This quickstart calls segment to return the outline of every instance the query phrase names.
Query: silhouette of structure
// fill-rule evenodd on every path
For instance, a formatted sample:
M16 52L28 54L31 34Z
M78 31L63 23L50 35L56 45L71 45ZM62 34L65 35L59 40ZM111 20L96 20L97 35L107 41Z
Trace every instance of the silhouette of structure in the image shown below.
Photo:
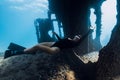
M55 31L54 28L55 27L53 23L55 21L58 23L59 33L60 38L62 35L61 30L60 30L62 27L61 23L56 20L58 19L52 19L51 15L52 16L53 15L49 10L48 12L48 18L45 19L39 18L34 21L35 29L36 27L36 32L38 43L42 42L46 42L49 41L47 42L51 41L55 41L56 40L54 35L52 35L52 37L47 33L50 31L54 32Z

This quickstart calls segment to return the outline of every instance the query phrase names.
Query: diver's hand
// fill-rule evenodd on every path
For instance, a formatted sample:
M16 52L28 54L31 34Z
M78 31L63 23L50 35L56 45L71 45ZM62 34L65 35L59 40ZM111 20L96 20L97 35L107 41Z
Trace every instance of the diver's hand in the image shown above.
M95 27L91 26L89 30L90 34L91 33L94 31Z
M90 26L90 29L94 30L96 28L94 26Z
M54 36L55 35L56 36L58 40L62 40L61 39L57 33L56 32L52 32Z

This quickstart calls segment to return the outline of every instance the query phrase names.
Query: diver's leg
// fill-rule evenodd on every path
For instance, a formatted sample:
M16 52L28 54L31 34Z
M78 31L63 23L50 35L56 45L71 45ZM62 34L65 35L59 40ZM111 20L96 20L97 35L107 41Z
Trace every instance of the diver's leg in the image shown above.
M17 50L6 50L4 56L4 58L8 58L8 57L17 55L26 54L35 54L38 50L43 51L50 54L54 54L59 52L61 50L57 47L49 47L51 46L55 43L51 42L43 42L45 43L41 43L34 46L30 48L26 49L23 50L25 51L21 50L23 51L19 50L21 51Z
M30 48L24 50L25 53L35 53L35 52L40 50L41 51L46 52L52 54L59 52L61 50L57 47L49 47L54 44L52 43L54 42L43 42L45 43L41 43L34 46Z
M49 46L49 47L53 45L55 42L43 42L38 44L41 44L39 45Z

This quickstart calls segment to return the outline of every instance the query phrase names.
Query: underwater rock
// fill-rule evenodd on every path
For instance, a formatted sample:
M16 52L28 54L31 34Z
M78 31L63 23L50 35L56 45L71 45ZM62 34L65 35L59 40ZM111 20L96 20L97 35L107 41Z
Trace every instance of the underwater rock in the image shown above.
M101 49L98 62L97 65L97 71L96 76L97 74L96 80L120 80L120 56L119 52L120 54L120 49L118 49L119 44L117 47L116 45L118 44L114 44L114 46L112 43L112 47L110 46L105 46L105 47Z
M74 71L72 71L69 67L69 66L64 63L59 58L55 58L58 60L55 60L52 58L59 55L52 55L41 53L40 54L30 55L25 54L16 56L14 56L4 59L2 58L0 62L0 80L76 80L75 76ZM59 60L59 63L55 62Z
M0 80L81 80L83 79L78 79L78 77L76 75L75 71L70 68L70 65L66 64L66 59L63 59L62 55L60 54L51 55L44 53L38 53L34 55L30 54L29 55L27 54L20 55L16 56L8 57L10 58L3 59L3 57L1 57L0 62ZM89 57L92 58L96 57L95 56L94 54L94 57L92 57L92 53L91 56L90 55L86 55L86 57L84 56L83 62L86 59L88 59L87 61L91 61L89 59ZM90 59L93 60L95 59ZM82 60L82 57L81 58Z

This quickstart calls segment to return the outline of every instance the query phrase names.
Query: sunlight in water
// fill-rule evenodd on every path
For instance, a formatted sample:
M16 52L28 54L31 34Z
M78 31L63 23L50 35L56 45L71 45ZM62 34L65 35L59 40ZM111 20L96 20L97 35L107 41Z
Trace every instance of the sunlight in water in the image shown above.
M96 28L96 24L95 23L96 19L96 15L94 13L95 10L92 8L90 10L91 14L90 14L91 26L95 27L95 29L93 33L93 40L95 38L96 34L95 32Z
M116 24L116 13L117 15L116 6L116 0L108 0L104 2L101 8L102 10L102 30L101 41L102 45L106 45L108 42L110 38L111 32L114 27Z
M102 13L102 23L101 21L102 25L102 29L100 30L102 30L101 39L101 44L104 46L107 44L110 38L111 32L113 28L116 24L116 13L117 15L116 6L116 0L108 0L104 2L103 3L101 7ZM90 9L91 13L90 20L91 18L91 24L92 26L96 26L95 22L96 18L96 15L94 13L94 9L92 8ZM93 38L95 38L95 33L93 33Z

